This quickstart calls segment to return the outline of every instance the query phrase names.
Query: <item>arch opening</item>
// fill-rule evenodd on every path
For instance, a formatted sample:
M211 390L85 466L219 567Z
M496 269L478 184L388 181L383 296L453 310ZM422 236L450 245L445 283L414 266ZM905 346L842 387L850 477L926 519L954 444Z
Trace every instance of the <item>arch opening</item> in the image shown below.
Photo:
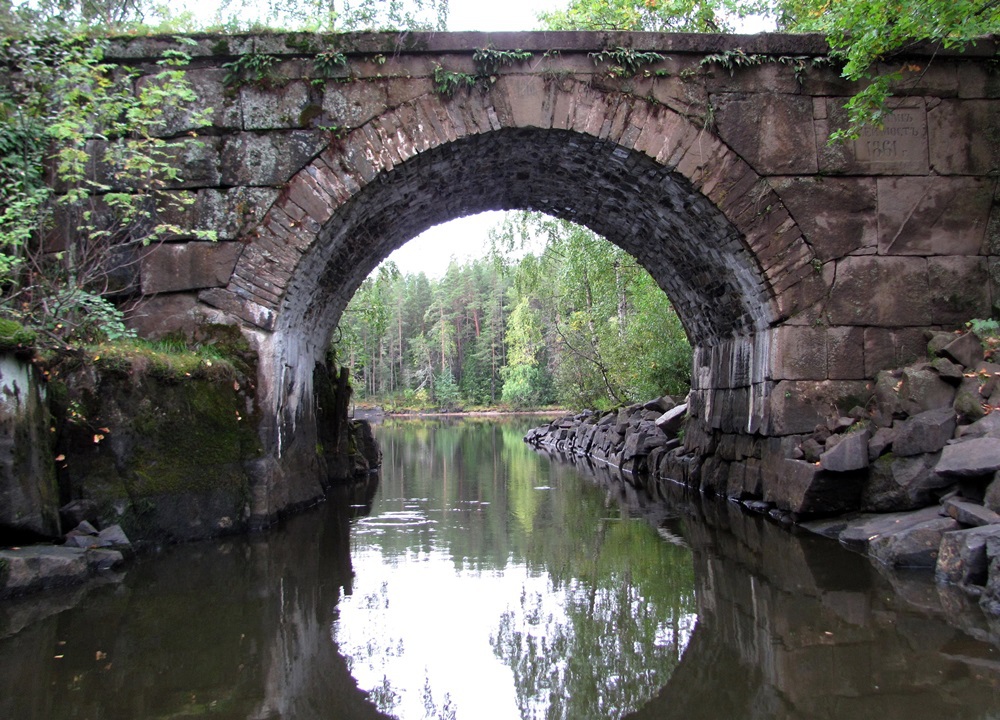
M708 348L763 330L773 323L771 292L752 254L743 246L739 232L713 204L678 173L639 153L600 139L570 131L527 129L509 129L463 138L421 153L378 177L338 208L303 258L286 293L275 331L284 334L312 336L311 349L318 359L348 301L370 272L391 252L430 227L452 219L490 210L534 210L583 225L629 252L645 267L674 304L693 345Z

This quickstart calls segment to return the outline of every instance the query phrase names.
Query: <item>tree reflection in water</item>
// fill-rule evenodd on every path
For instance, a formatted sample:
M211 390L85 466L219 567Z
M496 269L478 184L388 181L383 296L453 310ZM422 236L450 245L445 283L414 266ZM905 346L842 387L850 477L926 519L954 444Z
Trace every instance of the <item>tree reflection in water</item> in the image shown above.
M381 494L370 517L359 521L354 534L355 597L343 599L333 633L362 688L370 688L380 710L404 717L481 716L534 718L617 718L645 703L668 681L696 622L693 566L690 549L661 541L652 525L632 517L572 467L555 465L529 451L521 440L526 423L396 422L377 428L384 455Z

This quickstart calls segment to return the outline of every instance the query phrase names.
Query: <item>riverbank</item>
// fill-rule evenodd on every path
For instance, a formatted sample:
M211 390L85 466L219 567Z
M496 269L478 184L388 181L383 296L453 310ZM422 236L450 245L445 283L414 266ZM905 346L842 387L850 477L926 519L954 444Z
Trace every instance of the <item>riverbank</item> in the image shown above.
M933 574L939 583L954 585L981 605L987 614L1000 617L1000 364L993 363L976 334L940 332L929 337L927 360L878 374L869 403L838 412L808 435L766 438L751 435L725 436L717 441L685 420L686 408L671 397L603 413L586 412L569 415L528 433L524 441L540 448L607 463L626 472L639 485L662 481L677 481L704 493L732 500L787 527L797 526L833 539L889 568L918 568Z

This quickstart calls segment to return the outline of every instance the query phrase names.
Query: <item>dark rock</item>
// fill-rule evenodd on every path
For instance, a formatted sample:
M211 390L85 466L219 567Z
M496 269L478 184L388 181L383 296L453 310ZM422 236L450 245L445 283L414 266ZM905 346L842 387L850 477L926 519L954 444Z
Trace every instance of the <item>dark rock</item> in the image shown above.
M99 532L90 522L83 520L72 530L67 533L67 537L79 535L88 536L97 536Z
M90 573L84 550L79 548L36 545L13 550L0 551L0 557L7 569L2 578L3 585L0 589L0 596L12 596L49 588L79 583L86 579Z
M959 427L956 433L957 437L964 438L970 438L983 437L1000 431L1000 412L994 412L979 419L969 425Z
M909 415L915 415L923 411L951 406L954 400L956 392L955 387L941 379L938 374L927 365L917 365L903 369L898 394L901 409Z
M812 434L812 438L821 444L825 443L829 437L833 434L830 429L825 423L817 426L815 430Z
M993 479L986 488L983 497L983 504L988 509L1000 513L1000 473L995 473Z
M805 458L805 454L801 447L797 447L792 450L790 455L790 459L801 460Z
M880 427L875 432L869 441L868 449L870 462L872 462L885 453L891 447L896 435L895 429L888 427Z
M868 418L868 413L864 407L858 406L854 406L848 411L848 416L855 420L862 420Z
M956 339L956 334L951 332L937 331L932 331L928 342L927 349L929 355L934 356L939 355L941 350Z
M987 543L990 537L1000 539L1000 526L984 526L971 529L946 532L942 537L934 577L940 582L958 583L965 585L986 585L988 570Z
M808 521L800 523L800 527L816 534L832 539L837 539L847 526L848 520L843 517Z
M1000 432L1000 412L993 412L981 418L970 425L964 425L958 428L955 433L956 437L965 438L985 437Z
M967 368L973 368L983 360L983 348L980 340L972 331L959 336L940 350L938 354L951 360Z
M882 371L877 374L875 388L876 404L879 414L887 418L901 417L905 415L899 394L899 389L901 385L901 371Z
M961 382L964 376L964 367L942 357L937 357L931 363L931 367L944 379L956 383Z
M851 427L855 422L853 418L845 416L840 416L835 418L831 418L828 424L829 429L834 433L840 433Z
M655 421L656 426L662 431L668 435L676 435L683 425L686 418L688 406L687 403L683 403L665 412Z
M936 492L953 484L955 479L941 476L933 470L937 460L937 455L924 455L901 458L890 455L885 455L875 461L870 468L869 479L862 492L860 506L864 512L894 512L911 510L927 506L935 502Z
M823 469L835 472L845 472L862 469L869 466L868 452L869 430L842 435L843 439L833 449L829 449L820 456L820 463Z
M986 539L986 554L989 567L987 581L980 602L984 610L989 614L1000 615L1000 539L994 535L988 535Z
M82 548L110 547L112 543L108 541L104 540L97 536L93 536L85 534L69 535L65 538L63 547Z
M942 449L954 434L956 425L955 413L950 406L920 413L895 425L896 435L893 444L893 453L898 456L908 456L926 453L933 453Z
M765 468L764 489L764 500L800 516L832 515L857 509L862 486L866 475L862 472L848 473L825 471L820 466L798 460L782 459Z
M939 474L961 477L971 477L991 474L1000 468L1000 439L985 437L946 446L935 469Z
M666 395L646 403L643 407L648 410L654 410L660 413L667 412L677 406L677 401L669 395Z
M132 544L124 532L120 525L112 525L102 530L101 530L98 536L101 540L106 542L113 546L128 546Z
M102 572L110 570L123 564L124 558L121 552L116 550L99 548L95 548L87 550L85 555L89 569L93 572Z
M959 385L952 406L955 413L960 419L963 424L974 423L985 415L985 411L982 406L984 398L981 393L981 383L978 377L964 377Z
M59 512L61 523L63 528L76 528L81 522L86 521L96 526L98 523L98 508L97 503L89 499L76 499L59 508Z
M942 503L942 508L946 514L965 526L974 527L1000 523L1000 515L982 505L954 498L950 498Z
M980 394L982 398L987 398L993 395L1000 386L1000 365L992 362L982 361L977 364L973 369L981 383Z
M896 533L926 521L940 518L938 507L929 507L917 511L858 516L847 521L846 526L840 533L838 537L840 543L851 549L863 552L867 550L871 541L885 534Z
M917 523L901 530L883 533L869 541L868 548L869 556L890 567L911 567L932 568L936 566L942 537L945 533L959 529L958 523L950 518L938 517Z
M824 451L824 447L818 442L814 438L810 437L805 440L800 446L803 460L812 463L819 462L820 457Z

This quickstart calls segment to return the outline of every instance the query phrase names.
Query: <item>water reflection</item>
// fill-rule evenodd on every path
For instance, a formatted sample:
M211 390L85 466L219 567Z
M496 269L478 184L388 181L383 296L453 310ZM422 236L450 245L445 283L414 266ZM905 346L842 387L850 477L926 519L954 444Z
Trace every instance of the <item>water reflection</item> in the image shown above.
M614 718L643 705L670 678L695 623L694 578L690 550L661 542L651 525L630 517L580 475L525 451L522 423L396 422L378 428L384 463L381 495L370 517L360 521L354 533L355 595L342 601L333 634L361 687L376 692L380 709L403 717Z
M1000 661L994 628L924 578L882 574L865 559L817 537L797 538L728 504L706 503L670 485L647 492L606 471L540 457L520 442L525 423L399 423L379 428L386 460L383 485L374 501L372 486L287 522L282 529L254 538L179 547L138 561L121 584L0 606L0 718L243 718L257 720L328 718L548 718L861 719L1000 718Z

